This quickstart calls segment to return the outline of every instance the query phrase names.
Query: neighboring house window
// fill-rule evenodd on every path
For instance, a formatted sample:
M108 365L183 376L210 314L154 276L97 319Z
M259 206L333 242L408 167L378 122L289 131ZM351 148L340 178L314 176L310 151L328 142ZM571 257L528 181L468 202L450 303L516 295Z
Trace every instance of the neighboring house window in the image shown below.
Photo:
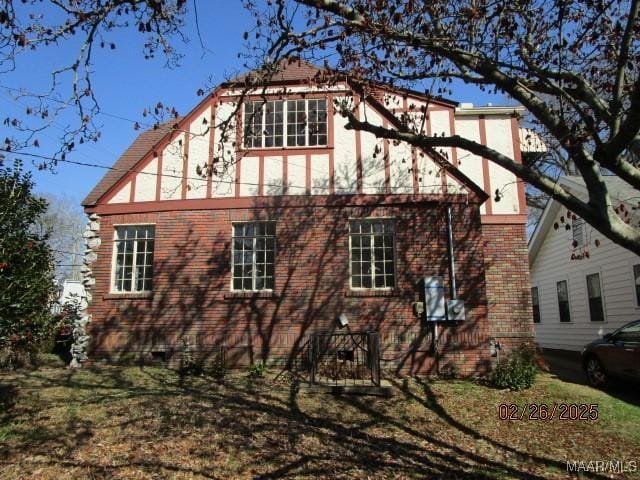
M300 99L302 100L249 102L245 104L244 127L245 136L243 145L247 148L257 148L282 147L286 137L286 146L318 146L327 144L327 105L325 99Z
M585 238L584 231L584 220L576 217L576 218L572 220L572 226L573 240L576 247L580 247L585 245L584 238Z
M560 322L570 322L571 320L569 301L568 288L567 282L568 281L565 280L557 282L557 291L559 310Z
M383 289L395 287L395 229L393 220L383 220L368 219L350 221L350 252L351 274L351 288L357 288Z
M250 222L246 223L234 223L233 228L233 249L232 256L233 260L232 285L232 290L272 290L274 286L275 256L275 222Z
M600 275L597 273L586 276L588 296L590 316L591 321L604 321L604 314L602 292L601 293Z
M539 300L538 287L532 287L531 290L532 301L533 313L533 319L534 323L540 323L540 309Z
M640 306L640 264L638 264L633 266L634 279L635 289L636 301L636 305Z
M153 264L154 245L155 227L150 225L115 226L114 257L114 280L113 291L118 292L143 292L152 290Z

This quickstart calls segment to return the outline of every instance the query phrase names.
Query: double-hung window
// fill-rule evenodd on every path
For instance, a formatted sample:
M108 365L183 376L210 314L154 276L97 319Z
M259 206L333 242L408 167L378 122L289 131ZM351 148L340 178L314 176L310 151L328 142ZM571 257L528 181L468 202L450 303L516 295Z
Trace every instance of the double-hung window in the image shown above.
M559 316L560 322L571 322L571 317L569 299L568 285L566 279L561 281L557 282L557 292L559 311Z
M232 280L232 290L245 291L270 290L274 289L275 263L275 222L264 222L233 223Z
M640 306L640 264L637 264L633 266L634 287L635 289L636 306Z
M127 226L115 226L113 288L113 292L146 292L152 290L155 227L151 225L127 225Z
M604 321L604 313L602 293L599 273L595 273L586 276L588 299L590 315L590 320L599 322Z
M540 307L539 294L538 287L532 287L531 290L532 301L533 317L533 323L540 323L541 319L540 312Z
M395 287L395 226L393 220L385 219L366 219L364 220L354 220L350 222L350 249L351 287L355 289L365 288L372 289L387 289Z
M244 148L263 148L277 147L316 146L327 145L327 104L325 99L301 99L299 100L285 100L246 102L244 113Z

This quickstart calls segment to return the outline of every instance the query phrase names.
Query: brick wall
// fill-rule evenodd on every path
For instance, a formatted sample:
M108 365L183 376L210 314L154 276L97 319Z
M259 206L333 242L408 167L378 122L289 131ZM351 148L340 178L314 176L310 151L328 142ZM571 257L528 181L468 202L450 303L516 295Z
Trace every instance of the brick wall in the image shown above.
M219 346L226 346L230 363L240 365L261 360L272 362L291 362L302 349L310 332L335 330L335 320L340 313L346 313L353 331L375 329L381 333L382 367L410 373L432 373L435 367L432 345L432 324L426 324L413 311L412 303L423 299L421 279L425 276L442 275L449 295L447 238L444 207L435 203L413 204L376 207L349 206L325 207L308 206L227 210L209 210L109 215L101 216L102 243L93 269L96 279L92 304L91 345L93 359L122 353L142 355L155 351L166 351L168 356L179 354L182 339L186 338L204 355L215 352ZM514 320L514 305L528 320L530 305L521 296L525 288L498 284L515 279L498 263L503 260L519 267L526 262L526 251L512 249L524 243L516 238L521 232L515 228L501 243L492 241L500 232L489 227L483 230L492 240L483 242L478 205L457 204L453 208L458 294L466 303L467 321L440 328L440 366L468 374L483 373L489 365L488 336L498 331L521 330L523 326ZM390 293L359 293L349 289L349 218L392 217L396 219L396 289ZM231 292L231 222L257 219L277 221L276 287L273 295L257 294L239 295ZM156 227L153 294L146 299L109 294L114 224L154 223ZM485 289L485 248L491 288L491 326L487 321L487 293ZM522 273L522 279L528 289L528 277ZM499 300L499 295L507 295L507 301Z
M522 344L533 340L534 332L530 290L531 286L526 243L526 225L522 224L510 225L486 225L482 227L484 244L489 325L491 336L497 339L502 346L504 353Z

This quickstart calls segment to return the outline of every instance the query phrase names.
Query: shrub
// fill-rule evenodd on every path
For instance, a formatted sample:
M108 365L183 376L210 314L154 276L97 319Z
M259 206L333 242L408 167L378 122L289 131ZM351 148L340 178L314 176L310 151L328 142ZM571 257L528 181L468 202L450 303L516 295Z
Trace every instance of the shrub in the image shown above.
M223 355L219 355L209 364L207 368L206 373L214 378L217 382L222 383L228 371L225 364Z
M56 323L50 311L50 304L57 293L53 281L53 259L51 250L47 244L47 234L38 231L36 224L38 220L46 211L47 203L42 199L35 197L32 192L33 184L30 174L22 172L22 163L16 161L12 168L2 167L0 161L0 286L0 350L2 354L0 360L5 366L14 367L33 357L38 348L52 335Z
M201 363L196 360L194 352L189 340L183 339L182 349L181 356L181 365L178 373L182 376L192 375L199 376L203 374L203 368Z
M264 377L265 373L267 372L267 368L263 361L262 363L257 363L250 365L247 369L247 373L248 377L253 378L260 378Z
M537 368L535 362L535 350L529 345L524 345L507 357L500 360L494 369L490 376L490 381L495 387L504 389L508 388L516 391L529 388L533 385L537 372Z

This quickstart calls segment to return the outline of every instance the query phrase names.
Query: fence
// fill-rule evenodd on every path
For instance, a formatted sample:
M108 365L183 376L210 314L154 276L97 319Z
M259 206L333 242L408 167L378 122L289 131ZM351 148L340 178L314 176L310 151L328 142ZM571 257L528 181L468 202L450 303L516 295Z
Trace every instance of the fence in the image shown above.
M366 332L356 333L349 332L345 333L316 333L311 335L309 342L310 383L325 383L337 385L355 385L371 383L380 387L380 338L378 332Z

